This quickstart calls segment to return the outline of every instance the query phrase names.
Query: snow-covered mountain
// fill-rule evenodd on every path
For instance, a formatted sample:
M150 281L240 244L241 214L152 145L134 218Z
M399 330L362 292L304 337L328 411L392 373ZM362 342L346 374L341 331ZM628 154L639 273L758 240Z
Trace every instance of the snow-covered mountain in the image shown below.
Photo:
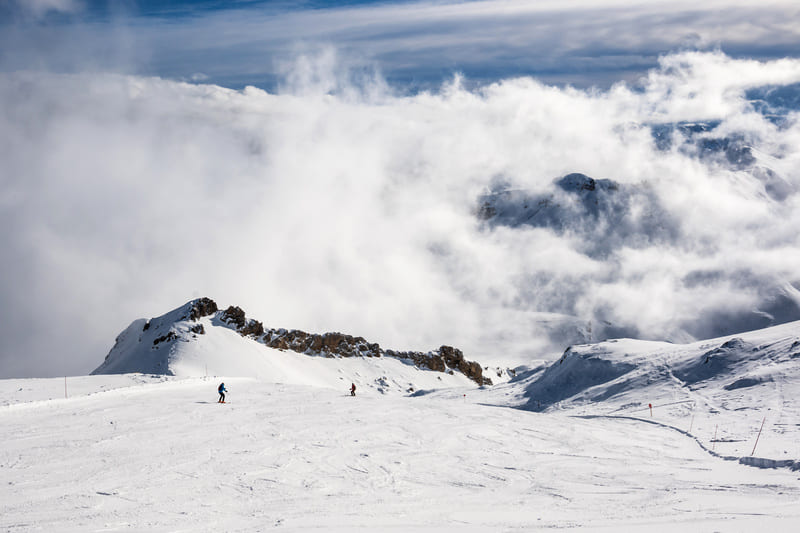
M592 257L606 257L614 251L623 246L636 248L671 241L678 238L679 224L669 213L660 206L657 196L645 186L624 185L609 179L595 179L580 173L572 173L555 180L551 191L542 193L506 188L502 182L495 184L489 193L479 198L478 217L493 226L548 228L560 234L577 234L584 245L583 252Z
M800 392L800 322L686 345L625 339L570 347L559 360L521 371L508 382L482 388L462 374L419 369L410 360L389 356L316 356L265 346L276 339L235 309L217 310L210 300L200 299L155 319L135 321L121 336L96 375L61 379L0 380L0 529L7 531L58 531L129 530L258 531L277 526L286 531L397 530L419 532L462 530L479 531L585 528L598 531L745 531L767 527L776 531L795 531L800 524L798 470L800 454L799 413L792 401ZM229 405L216 405L216 385L222 378L229 387ZM351 378L361 384L356 399L345 393ZM413 381L418 390L400 395L401 380ZM218 378L205 377L205 363L226 373ZM103 374L137 367L159 373ZM277 336L290 346L304 337Z
M762 330L687 344L618 339L569 347L558 360L504 370L497 368L490 371L498 384L481 393L493 402L534 412L568 411L588 416L651 417L650 404L660 423L685 430L704 431L705 446L716 453L738 459L749 454L751 426L763 419L770 421L761 445L768 460L793 462L800 458L800 450L792 450L800 440L800 426L791 421L800 418L800 409L791 402L800 391L800 321ZM355 382L359 390L408 395L429 394L435 390L492 385L478 363L467 361L459 350L445 346L427 353L389 351L363 339L339 333L309 334L299 330L269 329L234 305L222 311L212 299L199 298L156 318L136 320L120 334L104 362L92 374L135 373L187 377L212 375L250 377L269 382L344 389Z
M648 420L674 427L695 438L707 449L720 455L746 462L755 449L753 436L761 423L765 424L756 455L800 469L800 423L800 409L795 400L800 393L800 321L771 328L683 345L627 339L619 339L593 344L570 346L557 361L521 373L509 383L500 386L492 393L523 409L539 412L567 411L587 416L629 417Z
M212 375L247 376L279 382L329 387L341 387L352 382L361 387L372 387L382 392L394 391L406 393L433 388L492 384L492 378L483 375L483 368L476 362L467 360L459 349L447 345L426 353L409 351L384 350L376 343L370 343L363 338L339 333L311 334L298 330L274 329L265 328L261 322L247 317L242 309L233 305L222 311L210 298L198 298L157 318L134 320L117 338L115 344L94 374L144 373L187 377ZM502 378L508 376L504 371L495 370L494 375Z

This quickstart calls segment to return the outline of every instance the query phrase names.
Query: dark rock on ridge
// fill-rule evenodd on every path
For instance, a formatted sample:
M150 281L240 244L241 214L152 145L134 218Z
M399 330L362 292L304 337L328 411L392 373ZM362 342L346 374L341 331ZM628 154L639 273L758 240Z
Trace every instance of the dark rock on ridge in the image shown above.
M169 331L168 334L162 336L157 338L153 341L153 345L155 346L162 342L165 342L177 339L178 335L173 331Z
M219 311L217 305L212 299L205 297L193 301L189 315L189 319L196 322L200 317L209 316Z
M261 322L247 318L244 311L236 306L230 306L218 316L220 321L229 326L243 336L253 337L258 341L272 348L300 353L330 357L381 357L386 356L410 360L418 367L441 372L452 372L457 370L480 385L492 385L491 379L483 376L482 368L479 363L466 360L461 350L448 346L442 346L438 349L425 353L421 352L384 350L376 343L371 343L363 338L337 332L330 332L322 334L312 334L300 330L274 329L265 329ZM209 299L204 305L205 310L217 305Z
M242 309L237 306L230 306L222 313L221 320L224 322L236 326L237 331L245 327L245 313Z

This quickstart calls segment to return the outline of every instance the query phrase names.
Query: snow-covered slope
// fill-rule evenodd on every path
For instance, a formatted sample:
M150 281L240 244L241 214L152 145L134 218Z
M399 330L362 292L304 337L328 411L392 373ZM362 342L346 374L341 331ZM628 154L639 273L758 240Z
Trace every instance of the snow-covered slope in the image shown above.
M285 531L490 531L580 528L595 531L796 531L800 526L798 410L792 405L800 390L800 322L685 346L625 339L569 348L558 362L524 370L508 383L481 388L462 374L422 370L410 360L393 357L330 357L306 355L272 348L241 333L240 319L233 328L224 314L193 302L159 318L134 323L120 337L97 375L47 380L0 380L0 531L261 531L278 526ZM216 404L216 384L224 379L230 392L228 405ZM129 368L135 362L158 373L105 374ZM358 397L350 397L345 390L352 380L360 384ZM289 345L303 336L279 337Z
M489 389L457 389L419 398L369 393L352 399L342 391L228 377L230 404L216 404L216 379L138 376L139 382L122 386L119 376L102 375L68 379L70 398L32 401L34 391L25 391L26 402L0 408L0 530L5 532L166 531L242 531L336 532L397 531L420 533L451 531L487 532L587 528L591 531L796 531L800 523L798 474L788 469L757 469L716 458L676 431L630 419L574 418L566 411L539 413L486 405ZM65 380L32 380L25 388L59 389ZM14 397L21 383L0 380L0 397Z
M800 394L800 321L754 332L684 345L624 339L568 348L560 359L546 367L530 371L500 389L514 397L512 401L524 409L539 411L567 410L585 415L638 417L681 429L699 440L710 450L737 458L751 455L755 446L755 437L763 421L764 431L758 442L757 455L779 461L800 461L800 408L795 400Z
M338 388L349 387L351 383L378 391L408 393L440 387L474 386L492 381L482 377L483 369L476 363L465 360L459 350L445 346L426 354L385 350L361 338L340 334L311 335L295 330L265 330L259 322L245 317L242 310L233 306L222 312L212 300L201 297L161 316L149 320L137 319L117 337L115 345L93 374L119 374L130 373L159 374L189 377L216 375L251 377L274 382Z

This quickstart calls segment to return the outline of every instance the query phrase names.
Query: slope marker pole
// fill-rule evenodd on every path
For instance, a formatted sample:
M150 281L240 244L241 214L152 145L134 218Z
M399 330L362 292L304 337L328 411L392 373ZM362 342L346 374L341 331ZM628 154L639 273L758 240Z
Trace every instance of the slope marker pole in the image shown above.
M64 385L65 395L65 399L68 398L67 391L67 378L65 375L64 380Z
M763 429L766 416L764 416L763 420L762 418L762 423L755 442L753 450L751 453L751 457L753 456L761 433Z

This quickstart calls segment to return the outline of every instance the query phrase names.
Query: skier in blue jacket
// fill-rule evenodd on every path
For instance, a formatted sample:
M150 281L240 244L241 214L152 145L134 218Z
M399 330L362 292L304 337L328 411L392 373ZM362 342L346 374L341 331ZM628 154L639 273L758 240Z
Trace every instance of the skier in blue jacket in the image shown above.
M220 400L219 398L218 403L225 403L225 392L227 392L224 382L219 384L218 391L220 395Z

